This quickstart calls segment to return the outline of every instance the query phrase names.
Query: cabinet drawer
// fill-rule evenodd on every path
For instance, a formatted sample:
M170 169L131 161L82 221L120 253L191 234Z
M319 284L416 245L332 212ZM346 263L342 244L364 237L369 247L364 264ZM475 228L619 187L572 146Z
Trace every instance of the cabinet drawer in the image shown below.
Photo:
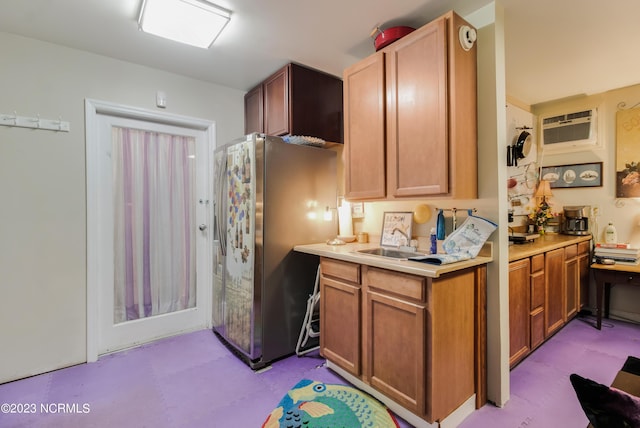
M595 269L593 270L596 283L608 283L612 285L620 284L640 285L640 273L636 272L627 272L603 269Z
M640 273L620 272L616 272L609 275L604 282L609 282L612 284L623 284L640 285Z
M544 268L544 254L539 254L531 257L531 273L536 273L534 272L542 271Z
M565 260L568 260L576 257L577 255L577 246L578 245L574 244L565 247Z
M590 252L590 241L585 241L577 244L577 249L578 255L582 255Z
M625 281L619 281L622 283L626 283L636 285L640 285L640 274L636 274L632 275L630 274L624 275Z
M359 264L352 263L323 257L321 260L321 269L322 275L337 278L354 283L361 284L361 268Z
M377 289L384 292L390 293L424 302L426 298L425 278L417 276L396 272L392 272L380 269L369 267L366 278L368 287Z

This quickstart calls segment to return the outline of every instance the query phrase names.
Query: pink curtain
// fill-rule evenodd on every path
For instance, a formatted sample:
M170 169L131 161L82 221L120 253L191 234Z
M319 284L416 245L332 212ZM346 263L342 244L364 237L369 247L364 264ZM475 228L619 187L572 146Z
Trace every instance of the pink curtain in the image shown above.
M181 310L195 306L195 195L195 138L133 129L113 127L112 134L113 192L114 198L114 323L137 319Z

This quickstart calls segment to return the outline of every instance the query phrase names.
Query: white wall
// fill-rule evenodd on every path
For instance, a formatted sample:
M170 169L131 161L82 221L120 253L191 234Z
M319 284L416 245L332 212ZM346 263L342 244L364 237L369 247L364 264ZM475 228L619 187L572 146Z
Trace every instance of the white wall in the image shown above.
M478 107L479 189L482 205L490 218L500 225L506 224L508 215L508 207L504 202L507 197L507 190L504 184L507 179L507 171L503 149L506 145L507 137L504 19L504 10L501 3L495 2L476 12L489 17L487 25L482 26L470 17L470 22L479 28L478 35ZM508 257L508 229L500 226L490 239L494 242L494 262L488 265L487 288L487 399L500 407L507 403L510 394L509 367Z
M0 115L16 112L21 115L70 121L71 132L65 133L0 126L0 341L2 352L0 383L86 361L86 218L84 100L90 98L154 110L156 90L166 91L168 98L167 112L216 121L217 142L224 142L242 135L244 125L243 92L116 60L0 32L0 50L2 57L0 71Z
M600 216L592 219L594 237L596 241L603 241L602 231L610 220L616 227L619 241L627 241L640 247L640 199L634 198L616 199L616 113L620 103L625 103L626 107L632 107L640 102L640 84L588 96L578 96L565 100L556 101L532 106L532 112L538 116L564 111L573 111L598 106L598 138L603 145L602 149L581 151L554 155L543 153L542 165L546 166L596 162L603 162L603 186L594 188L553 189L554 196L550 200L554 211L562 212L562 206L583 205L599 206ZM610 312L613 317L640 322L640 308L637 303L640 299L640 288L626 285L616 285L611 292ZM595 288L592 282L589 307L595 308Z

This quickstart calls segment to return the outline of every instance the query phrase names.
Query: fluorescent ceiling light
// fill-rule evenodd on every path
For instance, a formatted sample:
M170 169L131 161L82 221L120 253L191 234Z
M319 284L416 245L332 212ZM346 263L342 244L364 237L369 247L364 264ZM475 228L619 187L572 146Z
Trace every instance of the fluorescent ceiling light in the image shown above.
M231 12L207 1L201 0L144 0L138 21L140 29L145 32L176 41L203 48L207 48L211 46L230 19Z

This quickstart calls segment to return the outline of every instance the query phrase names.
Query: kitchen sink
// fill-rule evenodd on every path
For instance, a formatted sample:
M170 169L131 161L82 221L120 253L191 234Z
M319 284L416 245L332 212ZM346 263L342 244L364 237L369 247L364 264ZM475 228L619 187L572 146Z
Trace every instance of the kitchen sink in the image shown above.
M425 255L417 252L407 251L403 251L395 249L389 248L372 248L370 249L357 250L358 253L385 257L397 259L408 259L409 257Z

